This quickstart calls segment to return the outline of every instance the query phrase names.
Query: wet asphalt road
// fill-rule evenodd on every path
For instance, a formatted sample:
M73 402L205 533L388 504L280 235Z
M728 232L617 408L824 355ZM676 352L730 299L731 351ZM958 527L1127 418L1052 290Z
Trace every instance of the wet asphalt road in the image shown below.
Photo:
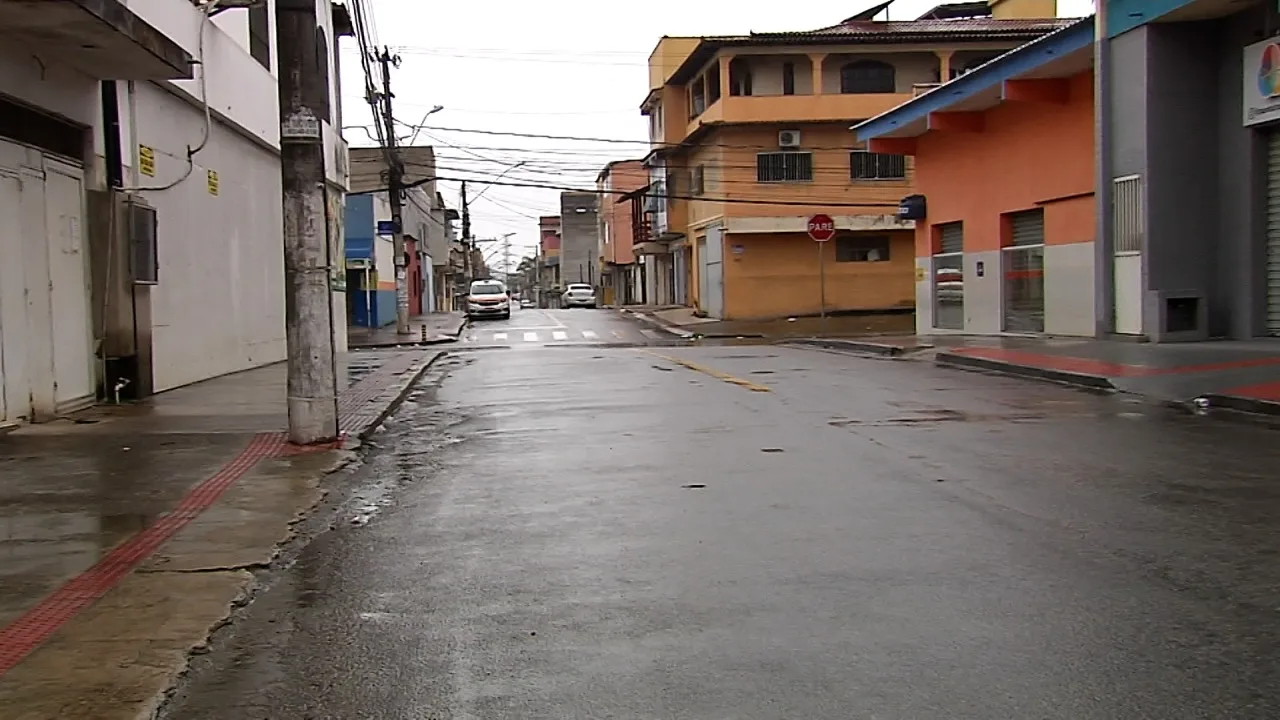
M166 714L182 720L272 718L521 719L606 718L894 720L1280 718L1276 587L1280 586L1276 431L1263 426L1184 414L1119 398L902 362L775 347L594 348L549 346L464 351L451 358L382 433L335 528L306 545L293 565L263 578L268 586L200 660Z

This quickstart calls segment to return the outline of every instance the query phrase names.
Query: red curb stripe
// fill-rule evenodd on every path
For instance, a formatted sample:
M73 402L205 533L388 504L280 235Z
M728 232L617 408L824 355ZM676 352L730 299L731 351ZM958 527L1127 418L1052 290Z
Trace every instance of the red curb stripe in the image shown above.
M1017 365L1108 377L1145 377L1194 374L1280 365L1280 356L1272 356L1171 367L1157 367L1118 363L1061 355L1051 355L1017 350L983 347L967 347L951 350L953 354L987 359Z
M154 524L134 535L106 555L90 568L74 578L0 631L0 677L10 670L74 616L100 598L145 559L178 531L215 502L228 487L242 477L262 459L279 453L284 448L284 436L277 433L257 434L244 449L227 465L189 491L174 509Z

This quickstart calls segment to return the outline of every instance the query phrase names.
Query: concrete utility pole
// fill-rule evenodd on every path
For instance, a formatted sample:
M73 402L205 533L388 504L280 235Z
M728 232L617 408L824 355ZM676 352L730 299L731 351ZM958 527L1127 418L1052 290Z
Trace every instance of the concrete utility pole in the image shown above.
M471 224L467 194L467 181L461 181L461 190L462 238L464 248L464 258L466 273L466 281L468 285L474 280L471 253L472 246L471 229Z
M388 191L393 227L393 247L395 270L396 310L396 333L402 335L409 334L409 300L407 282L407 263L403 225L403 166L396 150L396 140L390 81L390 70L392 66L399 67L400 57L391 55L385 46L378 60L381 66L383 85L382 99L383 108L382 112L386 138L385 150L389 176Z
M339 433L332 314L327 256L324 149L320 120L308 105L308 101L328 97L329 90L318 65L326 60L318 55L316 3L312 0L278 0L276 16L279 73L278 94L281 117L281 165L286 305L288 439L295 444L306 445L336 440Z

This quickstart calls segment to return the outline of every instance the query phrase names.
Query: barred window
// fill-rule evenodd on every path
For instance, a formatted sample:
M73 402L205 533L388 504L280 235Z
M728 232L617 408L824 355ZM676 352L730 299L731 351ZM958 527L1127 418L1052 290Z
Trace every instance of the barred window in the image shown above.
M813 178L813 163L812 152L772 152L757 154L757 182L811 182Z
M850 160L851 179L858 180L901 180L906 178L906 158L902 155L883 154L864 151L851 151Z

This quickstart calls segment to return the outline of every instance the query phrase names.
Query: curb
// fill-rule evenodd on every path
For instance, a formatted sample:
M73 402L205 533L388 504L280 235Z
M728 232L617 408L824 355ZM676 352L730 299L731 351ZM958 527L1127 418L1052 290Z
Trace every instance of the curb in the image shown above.
M851 353L857 353L892 358L899 358L910 352L902 346L862 341L837 339L815 338L799 338L780 341L780 344L797 345ZM920 350L928 349L932 346L916 346Z
M363 350L402 347L427 347L457 342L463 332L470 323L465 317L456 331L442 334L434 337L430 340L395 341L364 343L348 343L348 350Z
M1093 390L1112 391L1118 390L1109 379L1101 376L1020 365L948 352L940 352L935 355L935 363L941 366L966 370L987 371L1009 376L1041 380L1080 387Z
M1209 401L1209 409L1220 408L1261 415L1272 416L1280 416L1280 403L1276 402L1223 394L1210 393L1200 396Z
M410 378L395 389L395 396L383 406L381 410L374 415L374 419L361 430L354 434L356 438L363 442L379 428L391 414L395 412L404 402L413 388L436 362L447 355L447 351L438 351L418 368L409 370Z
M623 309L621 311L657 328L683 339L693 339L696 334L687 330L668 325L649 314Z

